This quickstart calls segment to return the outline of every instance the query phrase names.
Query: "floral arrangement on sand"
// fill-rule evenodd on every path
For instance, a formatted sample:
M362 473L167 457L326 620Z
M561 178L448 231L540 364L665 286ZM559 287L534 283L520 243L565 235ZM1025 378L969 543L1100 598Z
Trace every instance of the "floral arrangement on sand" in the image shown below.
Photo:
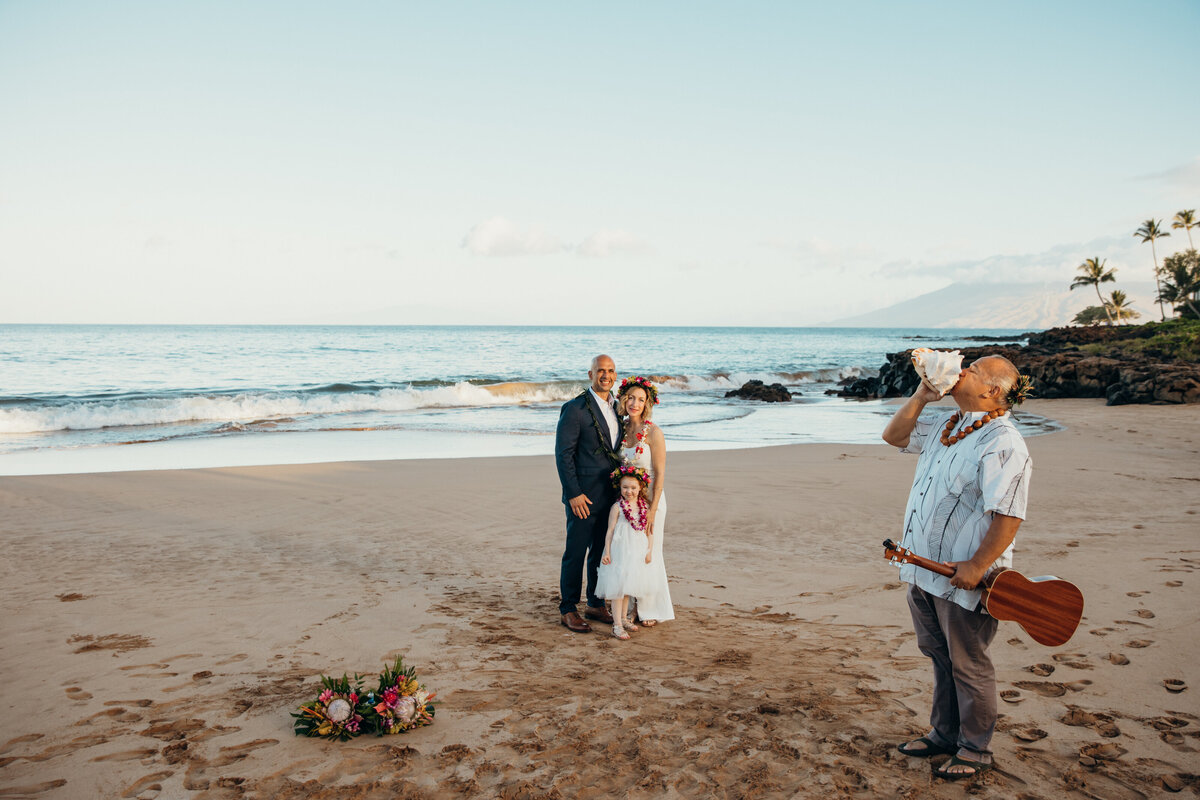
M352 679L345 675L338 679L322 676L323 690L315 700L305 703L293 714L295 734L344 741L366 733L381 735L404 733L412 729L432 724L435 713L434 695L417 681L415 667L405 667L402 657L398 657L392 665L382 670L377 691L364 693L362 677L356 673Z
M345 675L338 679L326 676L320 677L324 688L315 700L303 704L297 712L291 715L296 720L293 727L295 734L346 741L362 733L368 716L373 713L362 691L362 678L356 674L353 679Z
M404 733L415 728L432 724L435 713L435 706L431 701L436 695L417 682L415 667L404 667L403 658L397 658L394 664L381 673L377 691L374 695L376 723L375 727L377 735Z

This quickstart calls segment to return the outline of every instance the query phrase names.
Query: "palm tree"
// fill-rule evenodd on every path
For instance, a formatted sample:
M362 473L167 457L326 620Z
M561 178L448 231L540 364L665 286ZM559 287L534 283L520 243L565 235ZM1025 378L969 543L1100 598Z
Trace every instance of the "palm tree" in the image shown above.
M1152 256L1154 260L1155 270L1156 286L1161 293L1161 284L1159 280L1159 271L1154 243L1157 238L1169 237L1170 233L1160 230L1160 222L1153 219L1148 219L1143 224L1133 235L1140 238L1143 243L1150 241L1152 248ZM1165 322L1165 312L1161 301L1159 301L1161 319Z
M1178 312L1183 305L1190 309L1195 318L1200 319L1200 310L1197 306L1197 295L1200 291L1200 258L1194 249L1184 253L1178 253L1164 259L1164 274L1162 286L1159 293L1162 301L1171 304Z
M1105 270L1105 261L1097 257L1088 259L1077 268L1082 274L1075 279L1070 286L1070 290L1089 285L1094 286L1101 305L1104 309L1110 325L1113 321L1099 289L1101 283L1115 281L1115 270Z
M1106 305L1112 317L1119 321L1126 319L1132 320L1140 317L1140 313L1134 310L1128 303L1128 299L1125 293L1120 290L1114 290L1111 294L1110 299L1106 301Z
M1176 214L1172 223L1172 228L1177 229L1181 228L1185 230L1189 243L1189 249L1195 249L1190 233L1190 228L1200 227L1200 221L1195 220L1195 209L1181 211Z

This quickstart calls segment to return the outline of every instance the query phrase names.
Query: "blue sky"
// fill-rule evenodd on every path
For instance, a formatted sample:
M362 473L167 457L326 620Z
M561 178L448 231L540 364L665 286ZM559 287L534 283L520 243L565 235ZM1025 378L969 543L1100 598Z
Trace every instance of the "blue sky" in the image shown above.
M468 322L594 324L632 318L666 324L819 324L965 279L993 280L998 255L1015 279L1068 279L1075 263L1100 254L1131 277L1150 280L1149 260L1129 234L1143 221L1200 205L1200 103L1195 96L1200 3L937 3L318 3L0 2L0 322Z

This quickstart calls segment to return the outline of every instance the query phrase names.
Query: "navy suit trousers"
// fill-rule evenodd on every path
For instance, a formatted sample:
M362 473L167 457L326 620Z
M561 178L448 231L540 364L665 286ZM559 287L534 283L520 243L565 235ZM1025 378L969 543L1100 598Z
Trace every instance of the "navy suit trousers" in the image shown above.
M576 611L583 587L583 575L586 567L586 599L589 606L599 608L604 606L604 600L595 596L598 568L603 555L609 511L615 500L615 492L605 485L585 488L585 493L592 502L587 519L578 519L568 504L564 504L566 515L566 543L562 559L560 575L560 614Z

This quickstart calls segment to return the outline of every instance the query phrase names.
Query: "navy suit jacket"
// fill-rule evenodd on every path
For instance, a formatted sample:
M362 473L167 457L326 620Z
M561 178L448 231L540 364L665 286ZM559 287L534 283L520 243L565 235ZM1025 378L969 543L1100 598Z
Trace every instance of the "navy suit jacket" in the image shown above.
M589 390L562 405L556 431L555 454L556 465L563 492L562 499L564 503L581 494L587 494L593 503L603 502L610 493L609 475L621 461L620 454L612 449L609 439L601 437L597 430L597 422L601 431L608 430L602 411ZM617 441L619 445L624 428L618 417Z

